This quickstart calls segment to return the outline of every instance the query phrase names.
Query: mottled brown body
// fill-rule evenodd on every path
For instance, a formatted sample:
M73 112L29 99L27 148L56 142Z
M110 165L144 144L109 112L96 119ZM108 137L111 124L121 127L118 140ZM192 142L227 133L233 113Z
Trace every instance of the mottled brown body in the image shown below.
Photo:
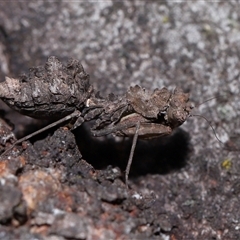
M92 130L94 136L101 136L113 133L120 136L134 136L136 129L136 123L140 122L139 131L139 137L146 139L151 138L169 135L173 129L185 122L192 108L191 104L188 102L189 98L188 94L183 93L181 89L177 88L172 92L171 92L165 88L160 89L156 89L152 92L138 86L130 87L125 96L118 99L119 100L111 103L111 112L105 109L109 109L108 100L101 106L95 102L92 106L98 106L98 112L100 108L102 112L99 115L95 125Z
M23 114L34 118L59 119L71 113L77 109L82 109L84 103L90 96L92 91L92 87L89 82L89 75L85 73L81 64L76 60L69 60L66 66L63 66L61 62L55 57L49 57L44 67L38 67L30 69L30 72L28 76L22 76L18 79L6 77L6 81L0 84L0 96L3 101L15 110Z
M138 137L145 139L169 135L177 127L184 123L188 117L192 108L189 102L189 95L177 88L172 92L165 88L149 91L139 86L130 87L126 94L122 96L116 96L111 94L106 98L102 98L95 93L89 81L89 75L86 74L81 64L76 60L71 59L65 67L56 57L49 57L44 67L31 68L28 76L23 76L18 79L5 77L7 81L0 83L0 98L12 108L23 114L36 118L56 119L56 122L22 139L18 140L15 144L19 143L37 134L42 131L72 118L76 119L73 129L77 127L85 121L95 120L95 124L91 130L92 134L97 137L111 134L115 134L119 136L134 136L132 148L126 172L126 183L136 143Z

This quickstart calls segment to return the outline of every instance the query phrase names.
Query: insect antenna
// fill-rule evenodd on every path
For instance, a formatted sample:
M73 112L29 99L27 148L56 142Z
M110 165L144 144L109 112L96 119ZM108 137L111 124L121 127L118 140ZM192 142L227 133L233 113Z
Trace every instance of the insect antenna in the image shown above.
M196 117L198 117L204 119L209 125L212 130L214 135L218 141L220 143L224 145L224 144L219 138L217 135L217 134L214 128L211 124L209 120L205 117L201 115L196 114L192 114L188 117L193 117L191 116Z
M211 98L210 98L206 100L195 106L195 108L197 108L203 104L210 101L214 99L217 99L217 97L213 97Z
M217 135L216 131L215 130L208 119L205 117L201 115L195 114L189 114L189 117L196 117L203 118L209 125L212 130L214 135L218 141L222 144L224 144L219 138ZM218 97L214 97L210 98L206 100L195 106L195 108L197 108L201 105L212 100L217 98Z
M189 117L198 117L204 119L209 125L212 130L213 133L218 142L222 145L223 145L224 149L228 150L229 151L240 151L240 148L235 148L233 149L225 146L225 144L221 141L217 135L217 133L214 128L211 124L209 120L205 117L201 115L195 114L190 114ZM214 97L210 98L199 104L195 106L195 108L198 107L203 104L214 99L217 99L217 97Z

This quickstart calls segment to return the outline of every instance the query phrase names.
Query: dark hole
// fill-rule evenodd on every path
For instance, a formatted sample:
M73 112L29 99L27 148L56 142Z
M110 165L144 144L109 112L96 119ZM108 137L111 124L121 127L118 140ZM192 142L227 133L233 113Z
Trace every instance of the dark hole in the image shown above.
M130 172L130 176L136 176L154 173L166 174L172 171L180 169L186 165L187 157L191 150L189 133L181 129L178 129L170 136L148 140L138 140ZM100 138L92 137L90 133L90 126L84 123L84 127L81 127L74 131L80 151L84 158L88 163L92 164L95 169L103 169L110 165L119 167L124 171L126 167L132 143L132 139L128 138L119 138L117 139L111 136Z

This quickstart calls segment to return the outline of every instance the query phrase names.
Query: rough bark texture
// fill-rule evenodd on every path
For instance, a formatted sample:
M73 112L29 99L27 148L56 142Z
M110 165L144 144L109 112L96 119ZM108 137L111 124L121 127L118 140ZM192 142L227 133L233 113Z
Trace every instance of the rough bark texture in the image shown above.
M76 119L75 118L74 128L78 127L85 121L96 121L92 132L94 136L102 136L114 133L117 135L129 137L133 136L136 131L136 123L139 123L139 127L138 136L144 138L149 138L169 135L177 127L183 124L188 118L193 107L189 101L189 94L185 93L178 87L172 92L165 88L159 89L156 88L153 92L147 90L137 85L131 88L123 96L118 97L111 93L107 98L97 97L92 86L89 81L89 77L78 60L70 59L65 66L56 56L51 56L47 60L44 66L31 68L29 74L25 75L18 79L6 77L6 81L0 83L0 98L9 106L20 113L36 118L42 118L60 120L66 116L71 119L72 112ZM3 136L3 141L6 141L5 136Z
M85 73L81 64L76 60L70 59L65 67L56 57L53 56L48 58L48 59L44 66L31 68L29 75L24 75L17 79L6 77L6 81L0 84L0 98L13 109L25 115L35 117L33 118L59 119L71 113L76 109L82 109L86 100L90 97L92 91L92 87L89 82L89 76Z
M240 226L239 197L240 192L239 175L240 168L239 153L225 150L223 145L219 144L209 126L203 119L191 118L180 130L170 137L139 142L133 163L130 185L134 191L127 193L120 179L121 172L118 167L124 169L129 152L130 142L111 138L92 138L89 134L89 125L79 129L72 133L60 128L52 135L44 135L23 146L27 150L18 156L21 145L16 148L16 155L0 161L1 182L0 237L4 239L57 239L75 238L80 239L155 239L238 239ZM195 109L194 113L204 115L212 124L221 140L230 148L239 147L240 106L239 93L240 58L239 25L240 5L235 1L219 2L189 1L178 3L171 1L158 2L131 1L73 2L59 1L55 3L34 1L30 3L1 1L0 6L0 72L1 82L6 75L13 79L31 67L41 65L48 56L55 55L62 59L74 58L79 59L91 77L94 88L107 95L113 92L121 96L132 85L139 85L151 90L175 85L190 93L192 101L198 104L214 96L218 98ZM17 115L2 104L1 116L10 120L15 126L14 133L19 137L40 126L45 119L38 122ZM9 137L12 131L4 122L2 131ZM85 162L81 158L77 145Z

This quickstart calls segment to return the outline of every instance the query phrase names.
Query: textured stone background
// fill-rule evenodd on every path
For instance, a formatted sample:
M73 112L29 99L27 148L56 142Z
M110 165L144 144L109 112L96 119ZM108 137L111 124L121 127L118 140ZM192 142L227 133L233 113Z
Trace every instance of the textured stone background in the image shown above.
M56 2L17 2L9 1L0 3L0 76L2 81L5 75L16 76L30 67L43 64L48 56L55 55L62 59L73 57L81 60L93 83L95 88L106 94L112 92L121 94L131 85L138 84L151 89L164 86L172 88L179 86L191 94L192 101L197 105L212 97L218 97L194 109L193 113L205 116L212 125L223 144L218 142L207 122L203 118L192 117L182 127L190 136L193 149L186 167L180 170L163 176L150 174L136 178L133 187L144 194L155 194L167 213L175 213L179 218L179 231L182 232L181 239L236 239L240 234L239 171L240 173L239 152L224 150L224 145L240 148L240 105L239 97L240 75L240 4L235 1L218 2L194 1L179 2L169 1L112 1L90 2L81 1L67 2L62 1ZM225 160L232 164L230 168L221 167Z

